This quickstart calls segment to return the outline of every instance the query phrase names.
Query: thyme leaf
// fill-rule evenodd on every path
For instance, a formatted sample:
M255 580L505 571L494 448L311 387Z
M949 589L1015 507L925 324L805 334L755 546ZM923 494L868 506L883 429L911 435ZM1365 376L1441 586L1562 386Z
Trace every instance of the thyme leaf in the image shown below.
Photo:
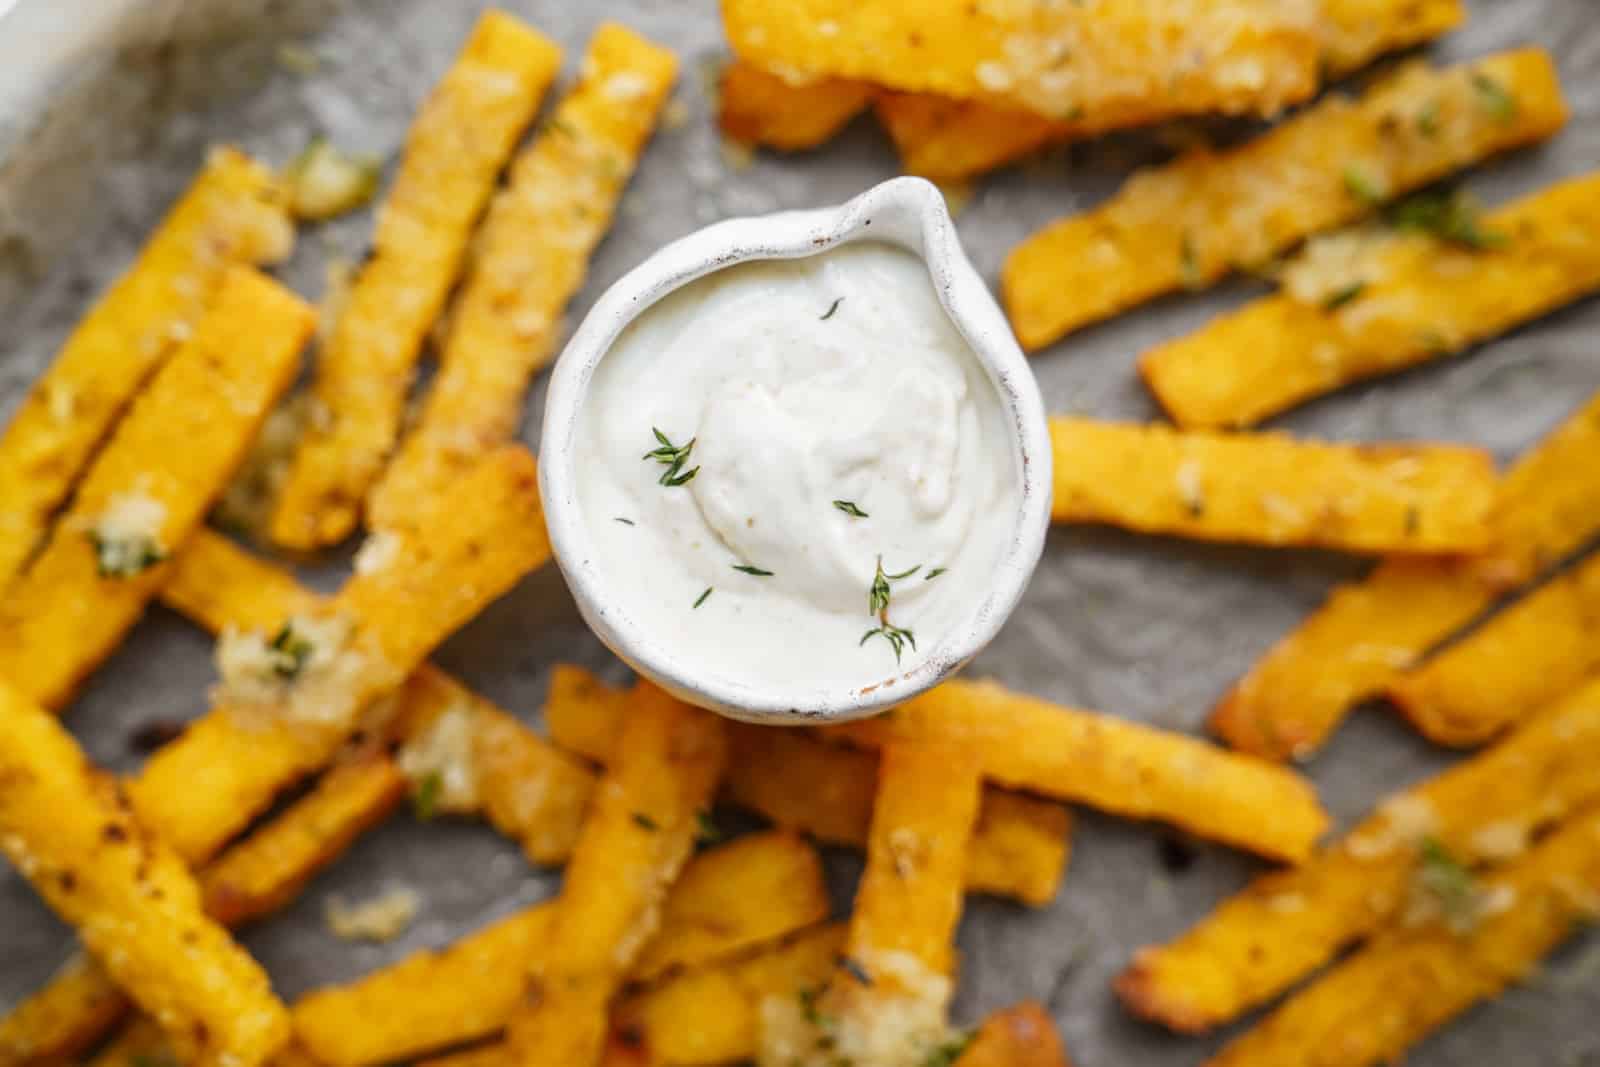
M832 505L837 509L846 514L856 518L867 518L870 516L861 509L858 505L851 501L837 499L832 501Z
M732 566L734 570L747 574L760 577L773 576L774 572L749 564L740 564Z
M840 297L835 299L824 314L820 316L819 321L826 321L834 315L845 297Z
M645 453L642 458L646 460L655 460L666 468L658 480L658 484L667 487L679 487L693 479L698 472L699 465L685 472L684 468L697 440L692 438L682 446L675 445L659 428L651 427L659 447Z
M706 601L712 593L715 588L708 586L699 596L694 602L691 610L696 609Z

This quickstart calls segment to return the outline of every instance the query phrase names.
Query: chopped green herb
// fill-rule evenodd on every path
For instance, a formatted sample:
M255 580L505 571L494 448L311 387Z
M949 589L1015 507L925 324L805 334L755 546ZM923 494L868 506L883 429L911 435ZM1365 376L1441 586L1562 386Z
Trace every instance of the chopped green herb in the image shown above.
M936 1047L924 1062L923 1067L953 1067L960 1059L974 1039L975 1034L970 1032L960 1034Z
M755 566L747 564L733 565L734 570L754 576L772 576L774 572Z
M696 609L704 603L713 592L714 587L707 587L692 604L692 609Z
M1415 875L1414 887L1432 897L1437 903L1447 925L1453 931L1459 933L1468 932L1478 919L1481 902L1480 888L1472 872L1463 864L1436 838L1429 836L1420 841L1419 865Z
M1500 83L1482 72L1475 72L1471 78L1473 88L1477 94L1480 105L1498 122L1507 123L1514 121L1518 113L1518 105L1514 96Z
M1349 304L1360 297L1366 291L1367 283L1363 281L1356 281L1340 288L1329 294L1323 301L1323 309L1329 311L1335 311Z
M860 518L869 518L868 514L861 510L859 506L852 501L840 500L835 500L831 502L835 508L853 517Z
M1201 276L1197 249L1190 234L1186 232L1182 236L1180 246L1180 268L1181 280L1184 287L1191 290L1199 288L1203 283Z
M657 832L660 828L659 824L652 818L648 815L642 812L633 812L631 817L635 824L645 830L652 832Z
M924 577L924 581L930 581L938 577L947 572L947 568L943 567L936 567L929 571Z
M668 437L658 429L653 427L652 431L659 446L643 455L643 459L648 460L653 459L667 468L659 479L658 484L667 487L682 486L694 478L700 468L697 466L686 471L683 469L696 442L693 437L683 446L674 445Z
M802 1016L807 1024L820 1029L831 1025L831 1021L818 1010L818 1003L822 990L818 987L804 987L798 993L798 998L801 1006Z
M863 646L872 636L881 636L887 640L893 650L898 664L903 655L904 648L908 645L915 651L916 646L913 631L905 629L883 622L879 626L867 630L858 643L858 647Z
M146 537L104 537L94 530L88 534L95 552L97 572L101 578L127 578L136 576L166 559L168 555L154 539Z
M414 814L420 821L430 821L436 813L439 795L442 788L442 777L436 770L425 775L418 783L412 801Z
M839 955L835 961L838 967L846 972L861 985L871 987L874 983L872 976L860 962L847 955Z
M1493 250L1503 248L1508 242L1507 234L1483 227L1481 219L1481 208L1475 200L1463 191L1427 192L1407 199L1394 207L1389 213L1389 222L1398 229L1430 234L1440 240L1476 250Z
M1416 116L1416 128L1421 134L1430 139L1436 137L1440 129L1440 109L1437 101L1429 101Z
M904 649L908 644L914 651L916 647L914 635L911 630L894 626L887 618L892 592L890 582L909 577L921 569L921 563L895 574L884 573L881 555L877 561L875 574L869 589L869 613L877 617L880 625L866 631L858 643L858 647L863 645L874 636L881 636L889 643L895 654L897 663L902 659Z
M614 521L618 523L630 526L634 526L636 525L634 521L625 517L618 516L614 517Z
M1343 171L1343 180L1347 191L1355 198L1370 206L1376 206L1382 203L1386 198L1385 190L1372 178L1356 167L1350 166Z
M696 814L696 840L706 844L718 842L725 836L717 825L708 811L702 810Z
M268 645L274 654L272 668L277 675L287 680L297 678L314 652L314 645L310 640L296 631L292 620L283 624Z
M840 297L834 300L825 313L821 316L819 321L826 321L834 315L842 302L844 298Z

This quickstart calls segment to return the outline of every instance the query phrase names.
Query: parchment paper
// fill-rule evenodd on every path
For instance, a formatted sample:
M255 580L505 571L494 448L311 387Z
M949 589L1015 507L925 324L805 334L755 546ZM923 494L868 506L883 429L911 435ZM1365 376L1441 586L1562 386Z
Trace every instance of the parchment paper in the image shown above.
M135 43L120 57L94 50L73 63L43 124L0 126L0 419L8 416L86 303L125 263L213 142L231 140L280 163L319 130L343 146L392 158L418 100L448 63L481 5L475 0L215 0L211 3L146 0L110 36ZM1197 730L1223 687L1363 562L1320 554L1213 548L1093 530L1056 531L1023 607L976 667L1024 690L1175 729ZM1258 868L1248 857L1086 812L1079 816L1071 868L1057 902L1042 911L973 898L960 934L963 969L957 1014L964 1022L1028 996L1049 1002L1080 1067L1197 1065L1219 1042L1177 1038L1127 1018L1107 988L1137 946L1179 933ZM707 78L725 51L711 0L506 1L568 49L569 71L599 18L618 18L680 51L688 122L658 135L572 314L580 316L603 287L661 243L724 216L837 202L896 171L891 149L867 120L821 151L792 158L760 156L745 169L724 154L711 126ZM552 891L555 877L530 871L514 848L483 826L445 821L420 826L404 813L365 837L288 911L243 935L286 997L360 974L423 946L441 945ZM1290 430L1341 439L1455 439L1486 444L1504 459L1529 444L1600 385L1600 305L1590 301L1461 359L1347 391L1279 421ZM1462 57L1533 41L1556 53L1576 113L1569 129L1551 145L1484 168L1469 183L1493 203L1600 164L1600 4L1593 0L1473 0L1473 21L1436 51ZM1539 977L1425 1044L1410 1061L1422 1065L1600 1064L1600 939L1590 934L1553 959ZM620 680L623 673L582 626L554 568L546 568L447 645L437 659L516 713L536 722L550 663L577 660ZM197 716L212 677L205 636L157 608L73 708L67 721L95 759L124 772L139 764L129 738L144 723ZM1050 408L1135 419L1156 415L1133 375L1134 357L1152 342L1184 332L1257 291L1241 282L1207 297L1178 298L1077 335L1034 362ZM1149 146L1135 139L1028 164L980 185L958 224L977 265L993 280L1007 248L1048 220L1103 198ZM1360 814L1387 791L1446 764L1383 709L1360 712L1307 769L1342 822ZM15 873L0 866L0 1009L34 989L71 950L71 938ZM360 900L396 885L418 887L425 901L417 923L390 945L354 947L332 938L321 917L329 893ZM365 215L307 231L285 276L306 295L320 294L325 261L358 256L370 224ZM859 861L842 853L828 858L843 911ZM313 73L290 71L279 55L285 41L320 57ZM531 401L527 439L535 439L543 389Z

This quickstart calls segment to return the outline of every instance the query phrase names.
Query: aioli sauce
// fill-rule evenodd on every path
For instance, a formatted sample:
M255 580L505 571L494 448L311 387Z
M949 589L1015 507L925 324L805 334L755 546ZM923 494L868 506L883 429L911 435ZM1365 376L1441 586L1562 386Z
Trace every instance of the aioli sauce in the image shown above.
M918 664L980 601L1009 542L1020 504L1020 460L995 386L939 304L921 259L891 245L861 241L806 259L738 264L686 285L637 317L597 366L578 429L576 460L581 505L606 582L607 610L623 611L676 656L685 671L758 686L784 685L818 693L881 682Z

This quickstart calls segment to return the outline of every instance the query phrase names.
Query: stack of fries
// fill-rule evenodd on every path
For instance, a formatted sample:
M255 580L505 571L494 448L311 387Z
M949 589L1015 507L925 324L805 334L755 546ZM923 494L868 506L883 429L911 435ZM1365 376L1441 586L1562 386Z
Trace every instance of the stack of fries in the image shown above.
M874 720L803 732L725 722L642 682L621 690L574 666L554 671L540 734L427 661L435 647L549 558L533 457L513 441L528 382L553 355L561 320L674 87L674 55L613 23L594 32L577 80L519 150L563 61L558 46L506 13L488 12L417 115L364 262L328 320L257 269L289 254L296 215L323 217L326 205L238 151L218 148L128 272L91 310L0 439L0 850L79 934L84 951L0 1022L0 1067L162 1060L217 1067L522 1064L1065 1067L1048 1012L1026 1002L961 1032L947 1018L958 963L952 943L967 891L1044 907L1056 898L1070 850L1070 803L1180 828L1281 865L1171 944L1143 949L1115 985L1132 1012L1191 1033L1230 1023L1356 947L1212 1062L1259 1067L1383 1062L1522 975L1600 906L1600 658L1588 638L1600 606L1600 563L1579 564L1433 657L1426 654L1600 534L1600 396L1501 477L1482 450L1446 445L1357 446L1238 431L1343 384L1460 351L1600 287L1600 175L1577 179L1484 215L1460 197L1400 198L1468 165L1555 134L1567 113L1549 56L1523 49L1444 68L1410 63L1353 98L1331 95L1236 149L1197 152L1136 176L1106 205L1054 224L1013 251L1002 284L1017 335L1031 349L1177 288L1196 289L1300 246L1277 293L1144 356L1141 372L1175 427L1054 418L1055 519L1203 540L1321 547L1382 558L1369 578L1339 591L1218 704L1215 731L1240 751L973 681L950 681ZM1456 0L1093 0L1030 9L927 0L914 24L889 0L723 0L735 61L722 78L722 125L733 138L793 150L822 144L861 110L875 108L912 172L964 180L1047 144L1203 112L1271 117L1378 56L1440 36L1464 18ZM485 818L538 866L565 866L562 895L355 980L283 1004L230 929L269 917L409 796L417 815ZM122 782L94 768L56 717L157 599L218 638L215 705ZM1315 791L1282 760L1314 751L1353 702L1381 693L1441 744L1494 746L1400 795L1332 844ZM322 337L303 424L259 538L298 553L367 535L345 586L324 596L204 524L295 375L314 329ZM865 850L865 872L846 920L833 914L817 845ZM402 416L427 337L440 336L441 364L412 426ZM756 814L769 828L721 842L712 813L724 805Z

